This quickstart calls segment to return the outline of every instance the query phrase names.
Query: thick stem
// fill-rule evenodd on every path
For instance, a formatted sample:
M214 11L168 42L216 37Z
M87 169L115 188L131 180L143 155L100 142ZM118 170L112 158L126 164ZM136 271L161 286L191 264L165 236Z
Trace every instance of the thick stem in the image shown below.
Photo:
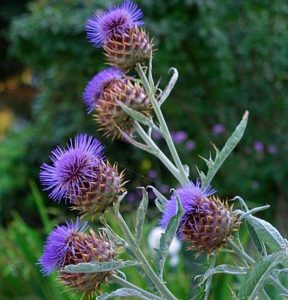
M142 297L145 299L150 300L162 300L162 298L158 296L148 292L137 286L120 277L116 275L112 275L111 278L113 281L113 282L118 284L121 286L132 289L136 290L142 294L146 298Z
M177 151L174 144L167 125L160 107L157 102L154 96L154 88L151 88L148 80L140 64L137 64L136 69L142 81L145 90L148 96L157 117L160 124L160 129L163 136L166 142L172 156L177 168L178 168L180 174L180 178L179 183L180 181L181 185L185 185L189 183L189 179L186 173Z
M136 258L141 264L140 266L151 281L164 298L164 299L169 300L177 300L176 298L170 291L166 286L163 281L159 278L152 268L144 255L141 250L138 246L130 230L122 216L119 212L115 212L115 215L123 232L124 232L127 239L127 243L129 244L131 252L132 251Z
M171 162L167 157L159 148L144 130L138 122L134 122L134 127L139 135L143 140L146 144L154 150L154 155L160 160L179 182L181 182L181 179L179 171L177 169Z

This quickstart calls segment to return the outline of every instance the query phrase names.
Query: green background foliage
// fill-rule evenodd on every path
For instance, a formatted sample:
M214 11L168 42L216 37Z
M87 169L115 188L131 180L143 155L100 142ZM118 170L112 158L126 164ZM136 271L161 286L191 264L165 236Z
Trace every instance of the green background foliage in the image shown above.
M138 1L145 14L146 28L155 41L154 70L156 79L162 77L160 86L164 87L168 80L168 69L173 66L179 70L180 77L175 89L163 108L169 126L173 131L184 130L196 144L194 151L186 151L184 143L177 146L185 162L190 166L191 178L197 178L196 165L202 170L205 166L199 155L208 157L211 150L210 140L220 148L239 122L245 110L250 110L250 119L246 133L240 144L215 178L213 185L222 197L233 197L240 194L251 205L268 203L273 207L263 216L276 225L284 236L288 231L286 217L288 213L287 199L288 149L288 107L287 88L288 54L287 1L213 1L175 0L163 1L144 0ZM33 89L33 95L28 102L21 103L0 89L0 109L11 109L15 115L15 123L8 133L1 137L0 152L0 214L2 247L23 249L18 254L0 250L0 264L17 256L17 261L12 263L3 274L6 281L0 280L0 299L17 299L19 289L10 289L4 282L14 281L21 286L35 276L35 288L27 291L28 299L44 299L45 289L57 294L49 285L53 280L42 280L35 263L41 252L41 243L45 236L39 212L36 208L35 195L31 189L31 182L38 184L38 173L40 164L48 159L49 152L56 144L64 145L69 138L79 132L89 132L100 138L106 146L106 153L111 161L119 161L121 169L126 168L126 178L131 181L128 186L131 191L138 185L155 184L158 188L165 184L174 187L176 183L161 166L159 162L122 142L112 142L101 137L91 116L86 115L82 97L83 89L90 78L104 67L104 57L100 50L92 47L85 38L85 21L92 13L110 5L113 1L101 0L39 0L30 2L6 1L1 10L0 21L3 26L1 33L1 54L5 59L1 61L1 84L13 76L29 72L31 79L21 84ZM47 195L42 193L51 224L64 221L69 212L61 210L49 201ZM216 277L219 294L230 295L227 277ZM226 127L225 133L216 136L212 134L211 129L218 122ZM192 277L176 280L186 285L181 299L188 296ZM158 216L151 205L148 219L156 226ZM152 182L147 178L152 165L158 175ZM264 151L255 151L255 144L258 140L264 144ZM179 276L194 272L190 264ZM127 202L124 210L133 211L135 205ZM22 274L14 273L18 260ZM269 145L276 147L276 153L269 153ZM24 241L17 237L22 227ZM26 249L30 239L35 247ZM34 257L23 257L31 251ZM184 259L192 259L186 252ZM52 294L47 299L56 299ZM15 215L15 211L22 216Z

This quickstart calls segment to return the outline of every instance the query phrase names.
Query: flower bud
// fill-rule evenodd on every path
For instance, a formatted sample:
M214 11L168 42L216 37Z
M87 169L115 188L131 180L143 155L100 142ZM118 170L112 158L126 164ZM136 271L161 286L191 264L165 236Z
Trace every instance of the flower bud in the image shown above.
M103 47L108 63L121 69L127 71L138 63L149 58L153 46L146 33L137 27L144 24L142 20L143 14L142 10L134 3L130 2L129 0L125 0L121 5L117 5L102 13L92 16L87 22L86 30L88 38L95 47Z
M180 222L177 234L181 240L191 243L190 249L200 252L212 253L219 248L230 238L237 225L237 220L235 214L227 205L222 203L219 198L212 196L215 191L210 188L202 189L199 182L195 184L192 182L184 187L179 188L168 203L162 217L161 224L163 228L166 228L170 220L176 213L176 195L178 196L184 212Z
M103 48L105 52L105 55L109 64L117 67L123 70L128 71L138 63L141 63L149 58L152 51L153 45L149 38L143 29L138 29L140 28L136 27L131 28L125 32L121 35L117 35L113 36L104 43Z
M101 284L106 282L112 274L112 271L92 273L70 273L64 272L64 267L71 264L86 263L95 261L98 262L108 262L112 260L116 254L110 241L103 235L98 236L92 231L88 234L83 232L87 229L87 223L82 224L78 218L75 224L67 222L65 225L57 226L50 234L46 242L42 256L39 261L44 275L48 275L55 270L59 270L59 280L65 285L73 288L85 295L93 296L98 291Z
M73 208L79 211L85 215L93 215L104 213L112 204L118 200L120 193L124 191L123 186L123 173L119 174L117 169L117 165L111 166L108 162L104 162L98 166L98 172L97 176L94 181L91 181L87 187L87 191L79 197L75 199Z
M61 200L68 201L73 205L73 208L78 210L83 214L88 214L92 216L103 213L106 209L116 201L123 190L123 173L119 174L116 165L112 167L108 162L104 160L103 148L98 140L88 135L77 135L73 141L72 138L66 148L62 149L58 147L53 151L51 157L52 165L43 164L41 167L40 179L46 190L51 190L49 195L52 200L60 202Z
M228 206L222 203L218 197L210 197L208 198L203 198L195 204L192 210L185 212L180 223L178 231L179 237L183 240L191 243L192 244L189 248L199 252L206 252L210 253L221 247L230 237L235 228L236 222L236 217L232 210L230 210Z
M144 92L143 88L137 83L133 83L118 69L111 67L99 72L88 84L84 93L84 101L86 104L89 112L96 110L96 120L99 125L101 131L103 131L105 136L115 138L122 138L121 130L129 135L133 130L133 119L127 115L118 104L118 100L130 108L139 112L147 116L149 116L151 109L148 98Z

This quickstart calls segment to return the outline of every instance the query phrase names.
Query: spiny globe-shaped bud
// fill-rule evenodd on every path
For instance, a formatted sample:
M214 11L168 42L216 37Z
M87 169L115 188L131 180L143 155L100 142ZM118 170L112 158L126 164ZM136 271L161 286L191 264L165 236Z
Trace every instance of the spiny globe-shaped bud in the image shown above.
M110 65L116 66L121 69L128 71L132 68L138 63L141 63L146 60L150 57L152 51L153 45L145 31L136 27L131 28L125 32L121 35L114 35L104 43L103 47L107 60Z
M41 165L40 178L45 190L49 190L51 199L58 202L62 200L67 201L83 214L88 214L94 216L105 211L115 201L117 201L118 197L123 190L123 174L118 172L116 166L111 166L108 162L104 160L103 149L99 141L91 136L85 135L78 135L67 144L66 148L57 147L50 156L52 163L51 165L45 164Z
M118 200L119 195L124 191L124 183L123 181L124 173L119 173L117 169L117 165L115 163L112 167L108 161L107 161L100 164L99 163L97 176L94 181L89 182L89 190L80 197L76 198L74 204L73 208L81 213L85 215L90 215L94 216L98 214L104 213L114 202Z
M114 138L121 138L122 136L121 131L130 134L133 130L133 120L123 111L118 102L121 102L130 108L139 112L147 116L151 113L151 108L149 100L142 87L138 83L134 83L119 70L113 67L110 67L98 73L88 84L84 92L84 102L86 103L88 112L96 110L96 120L99 125L101 131L103 131L106 136Z
M236 223L236 217L233 211L229 208L227 204L222 203L220 199L212 196L213 197L204 198L196 202L193 208L189 211L185 212L179 225L178 234L182 240L193 243L189 248L199 252L206 252L210 253L221 247L230 237L235 228Z
M176 195L173 195L171 199L167 204L161 222L162 227L166 228L170 220L176 213L176 196L178 196L184 211L183 215L181 219L177 233L180 239L191 243L190 249L197 251L198 253L203 252L210 253L216 250L230 238L232 233L235 229L237 222L235 214L227 205L222 203L219 198L212 196L215 191L210 188L202 189L198 181L195 185L192 181L191 183L176 190Z
M138 26L145 24L142 20L143 16L143 12L136 4L126 0L121 5L117 5L106 11L100 14L97 14L88 19L86 27L88 39L96 47L103 47L109 63L124 70L128 70L136 64L141 62L149 57L153 46L149 38L143 30L139 30Z
M69 287L76 289L76 291L85 293L84 295L92 296L98 291L101 284L107 282L108 278L112 275L112 271L106 272L101 272L85 274L83 273L70 273L64 272L64 267L71 264L86 263L95 261L98 262L107 262L112 261L116 253L111 243L107 237L103 235L96 235L91 229L88 234L84 233L87 228L87 223L81 223L79 219L78 219L75 224L67 222L65 225L57 226L49 235L44 248L43 254L39 261L41 266L41 270L44 275L48 275L55 270L59 270L59 276L60 282Z

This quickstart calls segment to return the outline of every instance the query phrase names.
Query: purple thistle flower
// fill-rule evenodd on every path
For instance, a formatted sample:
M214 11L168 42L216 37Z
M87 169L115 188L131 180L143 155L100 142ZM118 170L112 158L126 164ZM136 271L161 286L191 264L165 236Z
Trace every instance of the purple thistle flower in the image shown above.
M161 140L163 138L161 134L157 130L153 129L152 132L152 138L157 141Z
M264 151L264 144L260 141L255 141L253 145L254 150L259 153L265 152Z
M171 133L172 137L173 140L175 144L180 144L184 142L187 138L188 136L186 132L184 131L176 131L178 132L173 132Z
M156 179L158 176L158 174L156 170L154 169L152 169L148 171L148 174L147 174L150 179Z
M52 200L60 202L63 199L67 200L68 199L72 202L79 196L81 195L81 188L83 188L83 184L90 181L95 178L95 174L97 167L103 160L103 148L99 141L91 136L85 134L81 135L77 135L74 139L70 139L70 143L63 150L59 146L54 150L53 150L50 156L53 165L49 165L45 163L41 166L40 173L40 180L45 190L49 190L51 191L49 195Z
M65 225L57 226L49 235L47 239L45 244L44 249L42 256L39 260L39 264L41 265L41 272L46 276L50 274L53 270L57 268L61 269L64 264L66 255L68 251L74 252L74 246L70 238L74 234L80 232L84 232L87 228L87 222L81 223L80 219L77 219L75 224L67 222Z
M204 198L208 197L215 193L216 191L210 187L206 188L207 189L202 189L199 181L196 181L196 185L191 181L187 186L181 187L176 190L176 194L177 194L181 203L184 213L193 210L193 208L197 203L199 201ZM176 207L177 201L176 196L177 195L173 194L170 200L167 202L165 211L164 212L161 221L160 221L162 228L166 228L170 220L176 213Z
M211 130L212 134L215 136L219 135L225 132L225 128L223 124L214 124Z
M117 80L121 80L123 78L124 74L122 71L114 67L110 67L101 71L92 78L92 79L87 85L84 91L83 97L84 99L84 103L86 104L87 108L87 112L90 113L94 110L98 102L101 95L104 91L107 86L113 81Z
M191 151L195 149L196 147L196 143L192 140L188 140L185 144L185 146L186 150Z
M143 16L142 10L134 3L128 0L125 0L122 4L116 5L110 9L100 14L97 14L88 19L86 26L87 36L90 42L97 48L102 46L105 41L114 35L119 35L123 34L126 30L131 28L135 26L139 26L145 24L142 20Z
M169 192L170 191L170 187L167 185L161 185L160 188L161 193L164 193L165 194Z

